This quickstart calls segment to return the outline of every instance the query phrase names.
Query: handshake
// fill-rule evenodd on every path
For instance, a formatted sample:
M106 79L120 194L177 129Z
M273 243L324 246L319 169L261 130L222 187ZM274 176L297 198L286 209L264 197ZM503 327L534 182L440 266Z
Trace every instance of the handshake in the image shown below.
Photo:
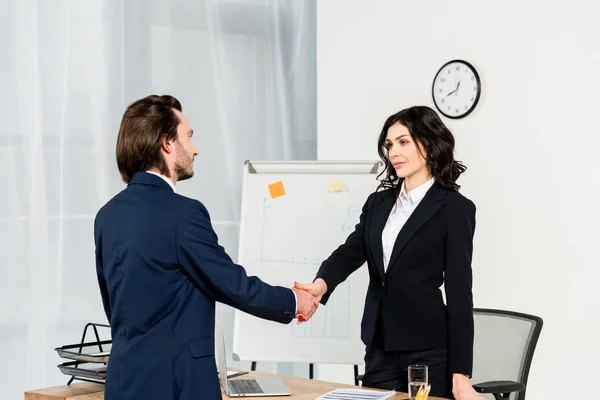
M291 290L295 293L297 301L296 308L296 316L298 320L297 323L298 325L309 320L313 316L317 309L322 296L327 292L327 284L323 279L319 278L310 284L301 284L295 281L294 286Z

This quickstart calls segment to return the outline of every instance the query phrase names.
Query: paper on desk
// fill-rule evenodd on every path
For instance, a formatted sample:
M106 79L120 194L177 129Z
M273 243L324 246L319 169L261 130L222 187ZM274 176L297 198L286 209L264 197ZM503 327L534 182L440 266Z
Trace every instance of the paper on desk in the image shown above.
M360 389L337 389L318 398L317 400L380 400L387 399L391 397L397 393L394 391L384 392L372 390Z
M96 357L102 356L106 356L110 355L110 351L105 351L107 352L100 352L87 354L90 356L98 356Z
M247 374L247 372L243 372L231 370L228 370L227 373L227 377L229 378L236 377L242 375Z

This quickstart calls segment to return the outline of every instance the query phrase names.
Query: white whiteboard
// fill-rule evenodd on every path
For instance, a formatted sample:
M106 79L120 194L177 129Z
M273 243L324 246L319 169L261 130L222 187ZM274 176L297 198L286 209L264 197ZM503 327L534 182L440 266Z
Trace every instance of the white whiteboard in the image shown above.
M376 190L378 183L377 179L382 163L374 161L342 162L307 161L287 162L252 162L245 163L244 170L238 262L244 267L250 276L256 275L269 284L291 287L294 281L311 283L320 265L351 233L359 219L362 208L370 193ZM297 327L295 319L288 325L263 320L235 309L233 347L233 358L237 360L317 363L364 364L365 347L360 339L360 326L368 281L368 272L365 264L336 289L326 306L321 305L311 320ZM269 185L280 181L283 185L286 194L272 199Z

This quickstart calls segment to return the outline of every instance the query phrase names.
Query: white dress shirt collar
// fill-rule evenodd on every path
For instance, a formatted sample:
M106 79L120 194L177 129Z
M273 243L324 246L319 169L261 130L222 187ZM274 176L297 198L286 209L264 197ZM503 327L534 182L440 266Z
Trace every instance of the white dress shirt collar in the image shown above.
M424 197L427 192L433 185L435 181L435 177L433 177L426 182L410 191L406 195L405 188L405 181L403 180L401 187L400 195L398 197L398 201L401 206L405 206L407 201L408 201L412 204L418 203Z
M146 172L157 176L161 178L168 183L171 188L172 188L175 193L176 191L175 184L167 177L159 173L152 171L146 171Z
M412 214L424 197L429 189L433 186L436 179L432 178L407 194L406 195L403 181L400 194L398 197L395 205L392 209L382 233L382 244L384 271L387 271L391 256L399 233Z

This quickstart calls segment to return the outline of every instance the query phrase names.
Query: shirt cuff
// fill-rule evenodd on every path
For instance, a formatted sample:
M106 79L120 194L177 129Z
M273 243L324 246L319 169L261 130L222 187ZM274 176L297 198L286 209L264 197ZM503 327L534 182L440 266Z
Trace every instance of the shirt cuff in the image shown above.
M292 290L293 295L294 293L295 303L295 308L294 319L295 317L298 313L298 308L297 297L296 293Z

